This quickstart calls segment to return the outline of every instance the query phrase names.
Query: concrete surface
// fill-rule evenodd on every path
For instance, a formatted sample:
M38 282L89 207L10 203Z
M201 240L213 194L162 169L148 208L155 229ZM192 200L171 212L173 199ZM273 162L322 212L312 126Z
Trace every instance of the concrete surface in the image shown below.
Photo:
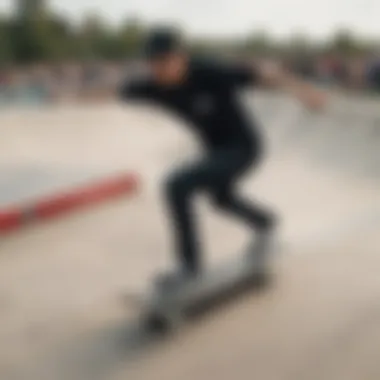
M213 313L168 340L156 341L137 333L135 327L136 311L125 297L126 292L143 290L153 273L171 263L169 224L159 197L159 183L167 168L196 154L194 141L174 127L177 122L156 112L108 105L95 108L64 107L42 111L27 110L2 115L0 157L2 165L44 164L117 170L130 168L142 173L146 188L134 202L119 201L48 224L33 227L2 240L0 248L0 379L9 380L185 379L346 380L374 380L380 377L378 354L380 350L380 279L378 275L380 244L377 227L380 219L379 168L379 105L368 99L334 98L330 107L323 115L311 115L287 98L262 94L254 102L265 128L270 158L242 184L242 191L250 197L276 208L283 216L277 265L277 283L261 295L252 294ZM204 229L204 244L210 265L240 252L251 236L235 222L215 213L202 197L197 205Z

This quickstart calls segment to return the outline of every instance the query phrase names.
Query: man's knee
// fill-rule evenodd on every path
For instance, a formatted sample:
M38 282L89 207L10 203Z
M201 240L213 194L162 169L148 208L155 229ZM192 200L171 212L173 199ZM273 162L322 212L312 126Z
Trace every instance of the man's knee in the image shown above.
M224 190L218 191L216 191L211 194L211 198L213 205L219 208L225 208L229 206L231 202L231 195L229 191L222 189Z

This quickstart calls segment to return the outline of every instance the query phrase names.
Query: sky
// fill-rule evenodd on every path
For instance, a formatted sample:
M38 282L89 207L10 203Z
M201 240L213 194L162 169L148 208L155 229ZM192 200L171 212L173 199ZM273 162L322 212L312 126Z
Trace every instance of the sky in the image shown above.
M135 16L150 24L168 22L175 22L184 28L190 35L226 36L230 35L237 36L257 30L264 30L273 35L280 37L299 32L319 38L328 36L339 28L350 28L360 35L380 38L380 0L319 0L313 2L309 0L264 0L260 1L250 0L49 0L52 9L77 21L87 12L95 11L100 13L112 22L118 22L128 17ZM0 10L9 11L16 0L0 0Z

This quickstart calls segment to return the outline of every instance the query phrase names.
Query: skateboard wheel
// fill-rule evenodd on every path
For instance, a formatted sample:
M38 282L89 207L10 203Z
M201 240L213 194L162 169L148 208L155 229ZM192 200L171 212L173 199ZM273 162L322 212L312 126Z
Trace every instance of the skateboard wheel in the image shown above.
M254 275L252 279L252 282L255 287L259 289L263 289L271 285L272 281L273 281L273 277L272 273L266 272L259 272Z
M178 313L166 314L156 313L152 313L145 317L143 324L145 329L150 332L161 334L165 334L174 332L180 325L182 321L182 319Z

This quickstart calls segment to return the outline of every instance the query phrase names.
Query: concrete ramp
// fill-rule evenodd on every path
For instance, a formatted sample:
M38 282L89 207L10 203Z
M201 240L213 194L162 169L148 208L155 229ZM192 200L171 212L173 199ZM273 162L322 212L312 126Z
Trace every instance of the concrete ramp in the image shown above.
M174 128L176 121L147 110L143 113L110 105L94 110L75 107L49 110L45 113L28 111L5 115L1 127L16 150L5 147L1 151L2 162L7 165L28 163L88 167L104 170L132 169L142 174L144 187L142 193L132 201L115 200L101 207L30 228L2 239L0 249L0 378L5 380L24 379L32 380L179 379L236 379L295 380L378 379L380 375L378 356L380 349L380 283L378 272L380 245L377 228L380 218L378 119L379 109L371 99L353 99L337 97L323 116L309 114L288 98L260 93L256 98L248 97L247 104L255 107L264 126L269 148L269 159L242 184L242 191L250 198L276 208L283 216L281 231L276 285L261 295L250 295L211 314L168 341L154 341L136 333L134 322L136 310L125 297L126 292L142 290L156 270L169 267L171 262L169 225L159 197L159 182L168 168L196 154L195 145L188 142L188 136ZM240 252L252 236L235 222L215 213L204 198L197 205L204 229L205 248L210 265ZM83 155L83 140L89 150Z
M347 243L326 251L303 252L285 257L279 267L277 285L265 294L249 296L222 312L214 313L197 326L191 327L175 340L156 347L149 357L141 361L132 371L121 371L120 379L132 372L139 379L165 378L170 379L214 378L223 379L314 379L377 379L380 374L378 355L380 347L380 326L379 281L375 263L378 259L378 251L374 248L379 242L374 231L355 236L356 242ZM363 253L359 260L357 256L359 251Z

